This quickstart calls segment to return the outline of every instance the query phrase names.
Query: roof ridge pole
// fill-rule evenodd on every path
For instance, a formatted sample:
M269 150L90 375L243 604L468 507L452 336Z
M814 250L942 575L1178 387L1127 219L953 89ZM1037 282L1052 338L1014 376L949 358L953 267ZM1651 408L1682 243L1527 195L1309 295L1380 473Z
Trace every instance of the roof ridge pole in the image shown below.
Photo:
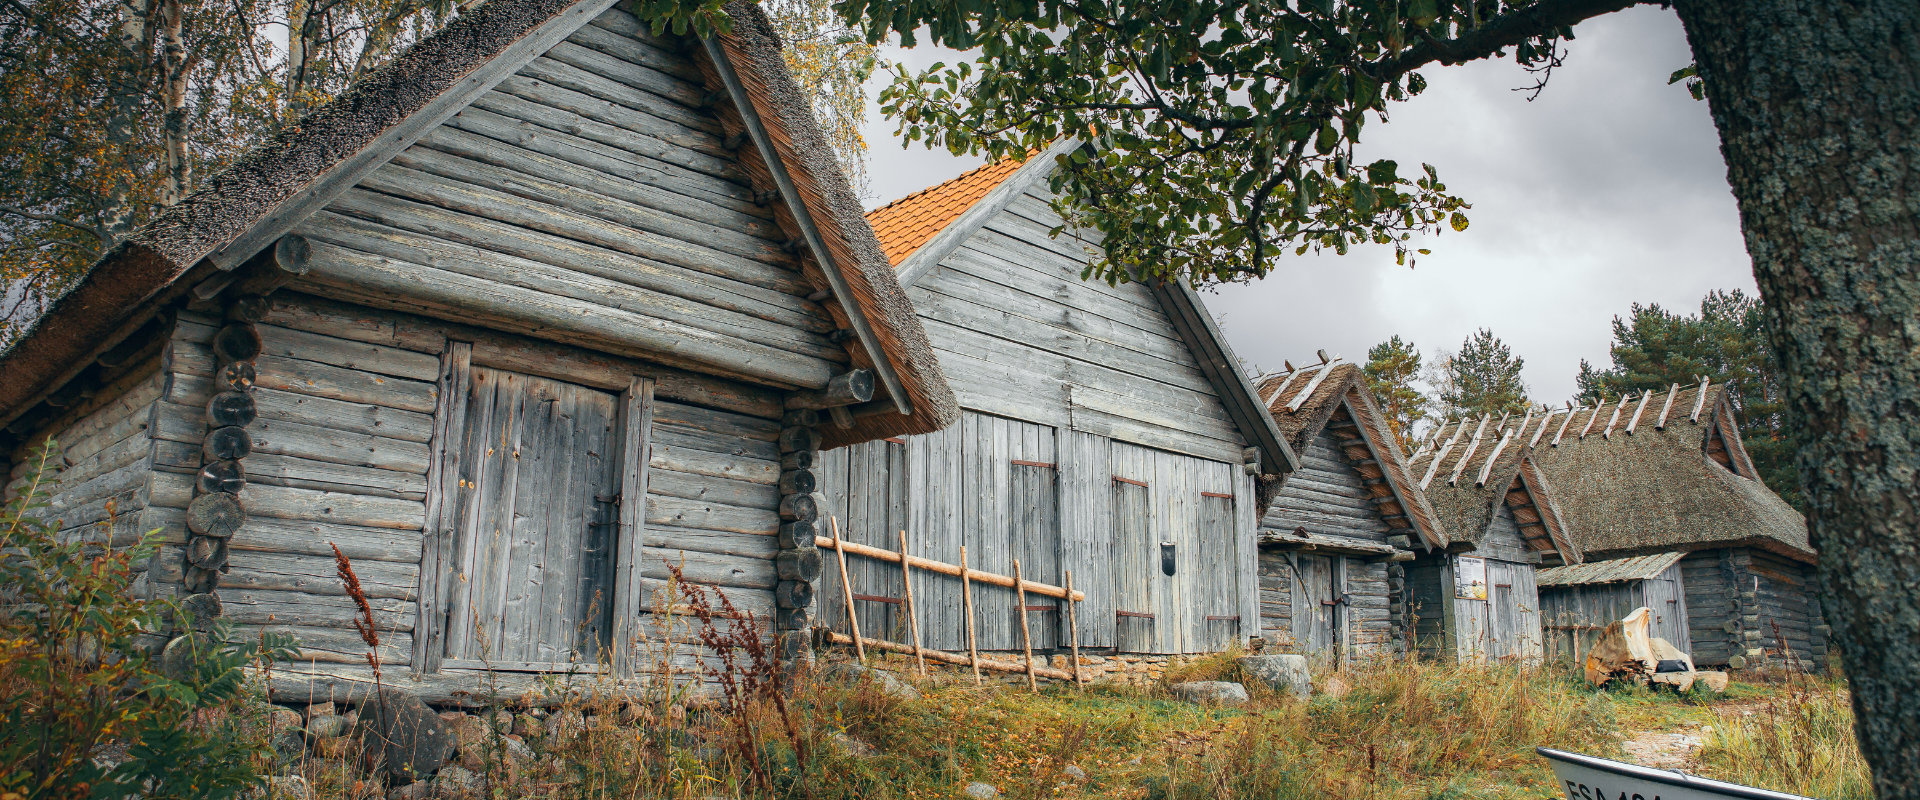
M1610 439L1610 435L1618 421L1625 406L1629 399L1627 395L1623 395L1620 401L1616 406L1602 434L1602 439Z
M1442 462L1457 441L1460 435L1465 429L1465 421L1461 420L1457 423L1454 434L1435 454L1428 470L1420 482L1419 487L1424 490L1435 476Z
M1568 401L1568 408L1566 417L1557 431L1555 436L1549 444L1553 447L1558 447L1567 428L1576 415L1581 408L1573 405L1572 401Z
M1443 420L1441 424L1422 442L1421 446L1408 460L1409 465L1415 460L1431 452L1434 447L1438 444L1450 421Z
M1642 398L1633 415L1629 421L1625 430L1628 435L1633 434L1638 421L1641 417L1652 395L1652 390L1646 390L1643 394Z
M1698 394L1695 405L1690 416L1690 421L1697 423L1700 415L1703 409L1706 396L1711 381L1705 376L1701 376L1702 379L1698 390Z
M1557 412L1549 407L1547 409L1541 425L1537 430L1529 442L1529 447L1537 447L1546 429L1550 427L1552 418Z
M1288 366L1288 370L1283 374L1281 382L1274 390L1271 396L1262 400L1263 405L1269 405L1280 397L1296 376L1300 374L1301 370L1292 368L1290 362L1283 362Z
M1583 428L1578 438L1582 440L1590 433L1591 429L1597 421L1598 417L1605 407L1606 402L1603 396L1594 410L1587 423Z
M1316 389L1331 372L1333 368L1341 363L1341 356L1335 356L1330 360L1323 363L1313 379L1298 393L1288 406L1289 412L1297 412L1305 403Z
M1672 384L1656 423L1656 430L1663 430L1669 414L1677 395L1679 384L1676 382Z
M1500 441L1487 459L1476 480L1476 487L1484 487L1498 458L1514 436L1514 429L1506 429Z
M1483 414L1467 449L1456 463L1455 467L1448 481L1449 486L1455 484L1463 472L1467 464L1475 452L1484 435L1487 423L1491 418L1491 414Z

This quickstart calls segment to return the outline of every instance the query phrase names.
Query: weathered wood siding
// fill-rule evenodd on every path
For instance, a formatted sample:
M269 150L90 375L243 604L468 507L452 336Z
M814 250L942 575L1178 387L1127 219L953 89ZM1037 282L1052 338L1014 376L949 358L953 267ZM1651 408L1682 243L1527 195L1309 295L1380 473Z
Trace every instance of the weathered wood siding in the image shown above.
M1252 635L1255 604L1251 562L1250 479L1227 465L1074 433L1063 448L1050 427L968 411L959 423L941 432L824 452L821 489L847 540L898 550L900 530L909 532L909 553L956 564L964 544L970 567L1009 576L1016 557L1029 580L1060 585L1068 569L1089 599L1078 608L1082 646L1138 652L1196 652L1223 649L1236 637ZM855 556L847 560L854 593L875 598L855 600L863 634L909 641L903 603L900 566ZM962 586L957 578L921 571L913 579L923 645L958 651L966 647ZM976 640L982 650L1017 650L1022 646L1012 589L974 585ZM1064 611L1054 599L1028 596L1033 645L1041 651L1065 647ZM820 623L844 632L848 628L836 566L828 567L816 595ZM1175 543L1175 576L1161 573L1160 542ZM1120 610L1154 617L1118 616Z
M1761 550L1749 548L1724 548L1691 552L1681 561L1695 662L1704 665L1725 665L1735 655L1752 664L1755 651L1775 659L1784 658L1783 645L1805 666L1817 668L1825 664L1828 631L1813 584L1813 568Z
M1076 239L1073 231L1051 239L1047 231L1063 223L1048 209L1044 187L1038 187L1012 203L908 291L963 408L1237 465L1245 443L1193 356L1147 288L1137 284L1114 286L1080 279L1081 270L1097 250L1097 239Z
M352 559L382 627L382 662L396 667L409 665L415 628L421 537L439 364L437 356L286 326L284 317L271 316L258 327L265 348L256 361L258 418L247 427L254 445L245 462L248 484L240 494L249 521L229 542L231 571L220 579L224 616L245 636L265 627L298 637L308 660L361 664L366 649L352 629L353 605L334 571L332 544ZM153 407L157 458L146 525L160 528L170 546L186 542L185 510L192 498L216 360L209 345L220 321L183 313L168 353L174 391ZM172 549L154 559L177 583L180 555Z
M153 406L169 393L169 375L163 368L163 358L155 357L130 366L120 380L70 410L46 429L35 433L11 459L12 466L3 496L9 501L30 487L37 449L50 438L55 442L36 490L47 493L47 506L34 512L41 519L58 520L61 534L128 546L145 531L138 525L147 503L148 486L155 454L150 434Z
M332 297L477 324L777 386L816 387L844 368L846 350L825 338L834 326L811 292L768 207L758 204L712 109L702 108L707 92L693 63L666 49L627 12L612 9L513 75L302 224L298 230L312 242L312 270L299 285Z
M1271 641L1284 647L1290 644L1308 653L1323 653L1349 659L1393 653L1402 643L1395 641L1388 565L1348 556L1295 556L1291 561L1283 552L1261 552L1262 629ZM1312 534L1374 545L1385 544L1391 531L1372 502L1366 480L1348 460L1334 435L1323 429L1300 455L1301 468L1289 476L1258 527L1283 534L1303 529ZM1336 606L1321 605L1341 597L1346 601ZM1295 563L1300 563L1300 576L1292 575Z

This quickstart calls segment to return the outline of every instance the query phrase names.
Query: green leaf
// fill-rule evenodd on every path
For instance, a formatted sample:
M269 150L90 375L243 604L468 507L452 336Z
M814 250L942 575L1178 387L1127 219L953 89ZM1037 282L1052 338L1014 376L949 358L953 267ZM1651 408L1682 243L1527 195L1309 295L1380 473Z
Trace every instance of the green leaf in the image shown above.
M1456 211L1451 214L1450 221L1450 225L1454 231L1459 232L1466 230L1469 225L1469 220L1464 214Z

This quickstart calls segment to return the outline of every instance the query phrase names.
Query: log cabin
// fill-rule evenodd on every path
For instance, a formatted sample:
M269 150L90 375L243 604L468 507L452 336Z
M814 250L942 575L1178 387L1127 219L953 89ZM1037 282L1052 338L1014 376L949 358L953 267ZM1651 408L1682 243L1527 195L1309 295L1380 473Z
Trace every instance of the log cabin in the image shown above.
M1370 391L1361 367L1337 358L1263 377L1255 383L1266 407L1301 462L1298 469L1286 475L1258 525L1262 634L1269 644L1297 650L1335 667L1360 659L1406 652L1410 634L1404 564L1422 552L1443 552L1449 541L1432 507L1411 476L1404 453Z
M1262 479L1270 484L1294 462L1198 295L1184 285L1083 281L1082 270L1100 254L1098 233L1068 227L1059 237L1047 178L1076 143L1066 140L1023 161L993 163L869 212L870 220L911 299L961 407L960 422L941 431L869 442L824 453L822 477L828 508L849 541L898 551L903 530L910 554L950 564L966 561L974 569L1010 576L1017 558L1026 579L1059 586L1068 575L1087 598L1076 610L1079 644L1100 652L1174 654L1217 651L1257 634L1258 610L1252 538ZM852 558L848 576L862 633L910 641L900 567ZM958 578L922 571L912 578L921 644L939 650L966 650L963 588ZM1013 590L973 584L979 650L1021 651L1021 629ZM1065 608L1030 594L1026 611L1036 653L1069 647ZM849 628L837 571L826 570L818 618L842 634Z
M1766 664L1817 668L1824 663L1828 633L1815 585L1815 557L1802 516L1763 483L1744 447L1734 406L1724 385L1702 384L1629 394L1594 406L1552 411L1540 426L1549 427L1537 457L1543 469L1553 480L1580 547L1592 561L1679 552L1680 594L1670 605L1686 618L1686 644L1673 639L1702 666L1748 667ZM1608 620L1591 616L1555 622L1564 625L1604 625Z
M1541 658L1544 642L1535 572L1540 564L1577 564L1583 560L1553 483L1534 457L1534 414L1518 419L1486 415L1452 421L1439 426L1410 461L1422 488L1452 538L1447 552L1426 553L1408 566L1408 581L1416 616L1415 635L1420 651L1430 656L1468 660Z
M135 590L219 614L244 638L266 628L297 636L307 664L275 672L275 697L351 696L369 686L350 601L335 574L334 549L350 558L376 614L385 679L439 703L461 703L483 681L515 694L553 673L637 673L670 636L653 613L680 599L662 594L674 569L765 621L784 658L800 657L820 554L814 547L818 450L945 429L959 414L924 332L783 61L779 41L757 5L732 3L733 32L713 39L656 35L612 0L495 0L465 14L221 173L106 256L0 357L0 414L11 475L24 475L33 447L54 439L62 472L49 511L68 531L124 545L157 528L162 549L144 563ZM701 648L683 640L671 668L694 673Z

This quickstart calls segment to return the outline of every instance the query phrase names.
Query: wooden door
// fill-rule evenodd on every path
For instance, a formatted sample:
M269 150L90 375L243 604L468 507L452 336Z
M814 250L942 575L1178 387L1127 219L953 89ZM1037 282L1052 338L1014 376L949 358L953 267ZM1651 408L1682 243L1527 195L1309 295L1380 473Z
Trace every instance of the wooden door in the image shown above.
M1514 640L1518 631L1519 618L1515 588L1513 584L1512 565L1505 562L1487 560L1488 594L1488 635L1485 649L1489 657L1504 658L1515 655Z
M1013 539L1012 548L1021 561L1022 573L1024 579L1057 586L1061 584L1061 543L1058 516L1056 469L1052 462L1013 461L1010 478L1012 496L1009 506L1009 520ZM1064 615L1056 598L1028 594L1027 599L1027 620L1034 650L1048 649L1061 646L1064 641L1061 634ZM1012 622L1017 636L1019 620Z
M1113 491L1111 516L1113 531L1113 590L1116 612L1116 647L1121 652L1155 652L1157 624L1153 587L1162 580L1160 553L1156 535L1149 486L1115 477Z
M1336 664L1340 661L1341 633L1341 601L1343 593L1337 579L1338 556L1297 555L1297 591L1295 607L1296 631L1295 636L1301 646L1317 660Z
M616 586L615 552L621 515L616 507L620 486L615 429L618 404L616 395L556 380L475 366L464 410L465 431L453 523L453 589L448 610L443 667L536 671L598 665L611 642Z
M1242 620L1240 539L1233 495L1224 493L1201 492L1198 549L1200 558L1192 585L1199 590L1194 593L1198 602L1193 612L1198 618L1188 628L1200 632L1198 640L1188 643L1188 650L1196 652L1217 652L1227 649L1245 631L1257 630L1253 620Z

